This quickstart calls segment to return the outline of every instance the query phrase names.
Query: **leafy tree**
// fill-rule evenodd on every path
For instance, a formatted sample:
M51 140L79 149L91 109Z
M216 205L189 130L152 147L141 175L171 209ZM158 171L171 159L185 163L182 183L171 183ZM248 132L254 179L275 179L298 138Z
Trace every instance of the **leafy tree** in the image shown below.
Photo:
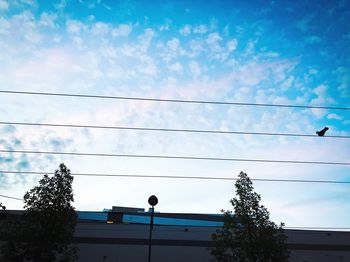
M288 261L289 253L286 243L287 237L284 233L283 228L283 223L278 227L274 222L270 221L268 209L259 203L261 199L260 195L254 192L253 184L246 173L241 172L238 179L235 184L236 192L236 198L229 200L233 207L233 211L222 211L224 214L224 224L222 228L216 231L212 236L214 245L211 249L212 256L218 261L261 262L279 262Z
M4 206L0 201L0 220L6 219L7 214L6 207L7 206ZM1 233L1 229L0 231Z
M4 228L6 228L6 223L4 222L7 216L6 207L7 206L4 206L0 201L0 241L5 240L3 239L4 235L4 232L3 234ZM0 253L0 261L3 261L3 259Z
M36 261L40 262L59 261L72 261L76 260L76 248L72 245L73 235L77 219L75 210L71 203L74 201L72 187L73 177L65 165L61 164L52 177L46 175L39 181L39 185L34 187L24 195L25 211L23 217L17 221L12 221L6 235L7 243L3 248L3 256L6 261Z

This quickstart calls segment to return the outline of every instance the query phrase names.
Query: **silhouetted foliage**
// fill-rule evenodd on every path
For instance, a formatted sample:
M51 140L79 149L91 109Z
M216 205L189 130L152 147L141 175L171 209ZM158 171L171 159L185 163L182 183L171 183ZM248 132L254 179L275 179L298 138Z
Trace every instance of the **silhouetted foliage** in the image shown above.
M236 198L229 200L233 207L233 211L223 211L224 215L224 226L211 236L215 245L211 250L212 256L218 261L261 262L279 262L288 261L289 253L286 243L287 238L282 229L283 223L278 227L274 222L270 221L268 210L264 206L259 203L261 199L260 195L255 192L252 183L247 174L241 172L238 179L235 184L236 192Z
M72 187L73 177L65 165L61 164L52 177L46 175L39 181L39 185L34 187L24 195L25 211L23 216L19 219L8 219L9 221L5 235L7 242L2 248L2 253L4 261L36 261L40 262L59 261L72 261L76 260L76 247L72 245L73 235L77 219L75 210L71 204L74 200Z
M6 208L0 201L0 241L3 240L5 231L4 229L7 228L6 222L7 214ZM4 258L3 260L2 256L0 252L0 261L4 261Z
M0 201L0 220L1 220L5 219L7 215L6 206L4 206ZM0 232L1 234L1 230L0 228Z
M6 206L4 206L0 201L0 213L2 213L2 214L6 212Z

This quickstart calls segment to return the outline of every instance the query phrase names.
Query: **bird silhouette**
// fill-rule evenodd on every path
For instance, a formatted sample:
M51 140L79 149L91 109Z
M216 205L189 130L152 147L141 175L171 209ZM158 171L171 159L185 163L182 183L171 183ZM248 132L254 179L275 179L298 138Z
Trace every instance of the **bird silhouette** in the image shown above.
M330 128L326 127L321 130L320 131L316 131L316 134L319 136L324 136L326 132L326 131Z

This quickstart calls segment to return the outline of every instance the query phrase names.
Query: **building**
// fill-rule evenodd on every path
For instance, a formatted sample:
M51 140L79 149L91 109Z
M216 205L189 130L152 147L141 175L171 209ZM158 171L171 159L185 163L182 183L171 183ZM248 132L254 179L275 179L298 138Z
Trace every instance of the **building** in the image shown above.
M120 207L115 207L110 210L103 212L94 212L78 211L78 223L76 227L75 242L79 248L79 261L147 261L148 255L149 233L149 225L150 219L149 212L139 209ZM222 225L222 215L200 214L162 213L155 213L152 243L152 262L175 261L213 261L208 248L212 245L211 234ZM291 252L290 261L295 262L327 262L350 261L350 232L303 230L289 230L285 231L288 236L288 246ZM20 215L21 211L10 211L14 214Z

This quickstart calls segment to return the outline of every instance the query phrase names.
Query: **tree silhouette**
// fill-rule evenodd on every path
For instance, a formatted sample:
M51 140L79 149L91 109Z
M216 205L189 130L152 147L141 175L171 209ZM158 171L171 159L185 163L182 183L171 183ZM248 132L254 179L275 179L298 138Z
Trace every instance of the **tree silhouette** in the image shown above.
M3 258L6 261L37 261L41 262L58 261L74 261L76 258L76 248L72 245L73 235L76 222L76 215L75 210L71 203L74 201L72 187L73 177L70 172L64 164L60 164L59 168L51 178L47 174L39 181L39 185L34 187L24 195L25 211L21 219L13 220L9 223L6 235L7 242L2 248Z
M0 201L0 211L1 213L5 213L6 209L6 205L5 207Z
M253 184L246 173L241 172L238 179L235 184L236 192L237 197L229 200L233 207L233 211L223 211L224 215L224 224L222 228L216 231L212 236L214 247L210 249L212 256L218 261L261 262L279 262L288 261L289 253L287 249L286 243L287 238L282 229L283 223L278 227L274 222L270 221L268 210L264 206L259 203L261 199L260 195L254 192Z
M2 220L6 219L7 215L6 206L4 206L0 201L0 220ZM1 229L0 231L1 233Z

